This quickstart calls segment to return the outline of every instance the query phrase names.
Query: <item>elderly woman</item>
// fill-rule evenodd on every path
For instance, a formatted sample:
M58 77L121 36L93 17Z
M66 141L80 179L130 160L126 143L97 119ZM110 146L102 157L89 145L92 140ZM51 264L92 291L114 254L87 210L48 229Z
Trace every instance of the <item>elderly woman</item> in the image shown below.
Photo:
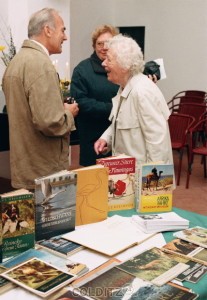
M102 62L107 74L108 80L120 86L118 93L112 100L113 106L109 119L112 123L95 143L94 148L96 153L107 153L111 148L113 155L125 153L136 158L138 163L143 163L157 161L162 161L165 163L173 163L171 144L168 123L168 119L170 112L163 96L159 88L147 76L142 74L144 66L143 55L139 46L133 39L119 34L108 41L108 49L106 59Z

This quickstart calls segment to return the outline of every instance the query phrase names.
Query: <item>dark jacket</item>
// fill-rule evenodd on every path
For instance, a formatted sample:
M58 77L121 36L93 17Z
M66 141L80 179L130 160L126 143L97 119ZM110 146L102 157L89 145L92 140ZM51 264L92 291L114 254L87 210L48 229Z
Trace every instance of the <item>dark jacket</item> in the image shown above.
M96 163L96 158L103 157L95 155L94 147L94 143L102 134L110 124L108 118L112 108L112 98L117 94L118 86L108 81L105 70L101 64L102 62L94 52L91 57L80 62L75 68L72 76L70 93L75 99L79 105L79 113L77 119L77 125L80 142L80 164L84 166L92 165Z

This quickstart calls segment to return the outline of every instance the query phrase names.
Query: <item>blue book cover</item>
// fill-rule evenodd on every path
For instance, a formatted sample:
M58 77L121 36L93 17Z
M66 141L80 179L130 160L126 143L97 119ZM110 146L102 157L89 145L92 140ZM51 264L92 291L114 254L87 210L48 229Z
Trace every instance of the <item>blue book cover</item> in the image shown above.
M38 241L62 234L71 231L75 229L76 200L77 175L71 171L63 170L63 171L44 177L35 180L35 206L36 216L35 233L35 237L36 241Z

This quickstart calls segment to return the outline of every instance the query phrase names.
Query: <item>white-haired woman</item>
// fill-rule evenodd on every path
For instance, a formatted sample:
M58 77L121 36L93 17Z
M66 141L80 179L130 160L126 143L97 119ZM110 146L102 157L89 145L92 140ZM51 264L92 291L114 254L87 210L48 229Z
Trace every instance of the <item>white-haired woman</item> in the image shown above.
M112 123L99 139L95 142L94 149L97 154L106 152L112 149L113 156L124 153L132 156L136 158L138 163L161 161L165 163L173 163L171 143L168 125L168 118L170 114L167 104L160 90L147 76L142 74L144 66L143 54L138 44L132 38L119 34L109 40L108 45L107 57L102 63L107 72L108 80L119 85L120 87L117 95L112 99L113 107L109 118Z

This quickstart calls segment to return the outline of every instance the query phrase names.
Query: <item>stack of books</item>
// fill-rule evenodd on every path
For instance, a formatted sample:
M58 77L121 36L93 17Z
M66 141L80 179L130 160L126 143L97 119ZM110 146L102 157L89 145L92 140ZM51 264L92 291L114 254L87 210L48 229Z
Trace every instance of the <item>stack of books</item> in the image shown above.
M144 231L146 233L160 232L167 231L175 231L183 229L189 228L189 222L188 220L181 217L174 212L170 212L166 213L154 214L136 215L132 216L132 220L136 223L138 227Z

